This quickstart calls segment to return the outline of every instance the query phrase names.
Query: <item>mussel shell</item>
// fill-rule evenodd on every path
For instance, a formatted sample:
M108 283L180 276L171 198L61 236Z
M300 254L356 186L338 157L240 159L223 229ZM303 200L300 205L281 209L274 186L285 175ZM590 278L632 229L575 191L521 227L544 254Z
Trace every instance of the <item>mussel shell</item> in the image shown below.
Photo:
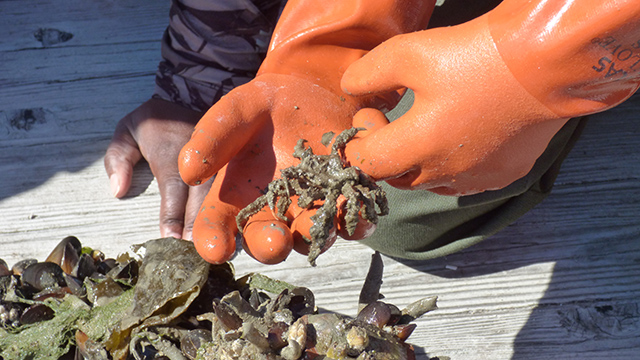
M106 279L99 282L95 283L91 281L85 281L85 285L87 293L87 300L91 302L95 306L101 306L105 305L113 300L123 293L124 291L120 285L110 278L106 278Z
M268 340L271 348L277 350L282 348L287 345L287 341L286 337L288 328L289 330L289 325L283 322L276 322L269 328L267 340Z
M135 285L139 272L139 267L138 263L135 259L131 259L123 263L119 263L106 274L106 276L113 279L122 280L131 280L131 285Z
M263 352L267 352L270 348L270 344L267 338L259 331L255 322L248 321L243 323L242 330L242 338L249 341Z
M290 310L292 317L289 323L294 320L304 315L315 313L315 300L313 294L309 289L302 287L298 287L291 290L285 288L268 306L271 312L278 314L281 310L286 309ZM285 319L280 319L277 321L282 321Z
M20 324L31 324L52 319L55 314L53 310L49 307L43 304L34 304L24 310L20 318Z
M420 317L426 313L438 308L437 307L437 296L432 296L421 299L410 304L402 310L402 315L397 324L407 324Z
M13 274L13 273L9 268L6 262L2 259L0 259L0 276L8 276Z
M46 300L50 298L61 299L70 294L73 294L69 287L55 287L47 288L32 295L31 298L32 300L41 302Z
M28 266L22 273L22 281L27 284L38 290L42 290L50 288L65 287L66 283L64 279L64 273L61 267L55 263L47 262L40 262Z
M24 270L31 265L38 263L38 259L25 259L17 262L13 265L11 269L14 275L21 276Z
M66 284L71 292L72 293L80 298L85 298L87 294L83 281L71 275L65 274L64 275Z
M2 301L4 302L0 302L0 325L4 324L8 324L19 325L18 322L20 316L23 310L27 307L25 304L14 302L6 302Z
M291 298L287 307L291 310L293 314L296 319L303 316L303 315L312 314L315 312L315 299L313 294L311 290L307 288L303 287L297 287L290 291Z
M392 327L392 334L399 338L400 340L405 341L406 341L413 332L417 326L418 325L411 323L413 324L399 324Z
M261 307L267 304L271 300L269 296L265 293L253 288L254 289L249 289L248 292L247 300L251 306L255 309L259 311Z
M380 301L376 301L369 304L360 311L360 312L355 319L381 328L386 325L393 325L398 322L398 321L402 315L401 311L394 305L385 303Z
M97 272L101 274L106 275L111 269L115 268L118 264L116 260L112 258L108 258L101 261L97 264Z
M215 301L213 307L214 312L216 316L224 327L226 331L236 330L242 327L243 321L235 312L232 307L224 302Z
M210 330L204 329L195 329L187 332L180 338L180 348L183 353L187 358L191 360L196 359L198 350L202 344L212 341L212 335Z
M95 262L92 256L88 254L82 254L79 259L76 266L70 274L83 281L85 277L89 276L94 273L97 269Z
M70 274L76 266L81 253L82 247L80 242L75 236L68 236L61 240L58 244L52 251L46 259L45 262L50 262L58 264L62 268L65 273Z

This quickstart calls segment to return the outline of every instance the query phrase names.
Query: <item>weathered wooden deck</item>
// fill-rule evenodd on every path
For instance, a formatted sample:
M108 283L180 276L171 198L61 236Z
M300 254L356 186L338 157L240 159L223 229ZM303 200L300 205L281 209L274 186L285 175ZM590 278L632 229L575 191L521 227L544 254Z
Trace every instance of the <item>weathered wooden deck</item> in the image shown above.
M640 97L636 96L620 107L593 117L578 145L566 161L551 198L491 240L447 258L429 262L398 261L387 258L383 291L388 300L402 306L425 295L439 295L439 309L420 319L412 339L422 360L434 356L455 360L550 359L640 359L640 120ZM3 0L0 6L0 256L10 264L25 257L43 259L60 239L73 234L86 244L113 255L127 250L129 245L158 237L159 192L147 166L139 165L132 194L122 201L111 197L101 160L117 120L150 96L159 55L159 39L166 24L169 1L106 0L27 1ZM308 267L305 257L296 255L278 266L261 266L244 254L233 260L239 274L256 271L313 289L320 307L354 315L358 293L368 267L371 250L356 243L340 241L328 253L320 257L317 268ZM36 34L41 29L56 29L73 35L69 40L56 44Z

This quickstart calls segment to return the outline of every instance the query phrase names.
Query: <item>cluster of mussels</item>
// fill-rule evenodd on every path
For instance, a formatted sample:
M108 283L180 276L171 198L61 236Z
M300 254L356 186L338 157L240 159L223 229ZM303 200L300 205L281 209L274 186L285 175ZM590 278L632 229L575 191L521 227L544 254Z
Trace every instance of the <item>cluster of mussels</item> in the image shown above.
M266 360L327 359L360 360L406 360L415 359L414 348L405 342L415 328L415 324L409 323L418 317L435 308L435 298L423 299L402 310L393 305L379 301L372 302L363 307L355 318L333 313L318 313L313 305L313 296L307 288L295 288L291 290L286 289L273 300L268 298L261 301L255 301L253 297L245 299L238 293L230 293L215 304L215 312L208 317L212 323L212 337L213 341L203 346L203 359L262 359Z
M70 294L82 299L90 304L99 305L122 294L125 290L134 286L137 279L139 265L138 261L126 255L117 258L106 258L102 252L82 247L81 243L75 236L67 236L59 243L42 263L36 259L25 259L16 263L10 268L4 260L0 259L0 326L7 328L15 328L54 318L54 311L43 302L49 298L62 298Z
M232 264L210 265L198 256L191 242L170 238L152 240L136 247L141 257L137 260L128 255L121 255L116 259L107 259L100 252L82 248L76 237L66 237L54 250L45 262L23 261L8 269L6 265L0 267L2 316L3 322L0 328L0 359L149 360L232 360L239 359L272 360L323 359L394 360L415 359L413 347L405 342L415 327L412 321L435 308L435 297L422 299L401 310L394 306L380 301L379 289L382 282L382 260L378 253L374 254L366 281L360 295L359 313L355 318L333 313L318 313L313 294L309 289L295 286L254 273L236 279Z

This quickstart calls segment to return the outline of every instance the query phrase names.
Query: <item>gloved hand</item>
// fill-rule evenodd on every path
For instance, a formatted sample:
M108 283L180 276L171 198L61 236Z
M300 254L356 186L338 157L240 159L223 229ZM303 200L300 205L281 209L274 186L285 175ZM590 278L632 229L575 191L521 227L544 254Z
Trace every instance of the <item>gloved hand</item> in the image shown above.
M351 126L352 118L358 109L365 106L382 107L394 105L398 100L397 92L388 92L376 97L352 98L340 90L340 80L345 68L372 48L391 36L425 27L435 1L414 1L382 0L365 4L357 0L333 0L320 2L309 0L293 0L288 3L275 30L267 56L254 80L233 90L216 103L198 123L191 139L182 150L180 157L180 172L185 182L191 185L202 183L217 173L212 187L195 221L193 232L194 243L200 255L212 264L228 261L235 251L236 222L235 217L240 210L260 196L268 183L280 176L280 170L299 162L291 155L298 139L305 139L316 154L326 154L330 150L320 143L322 135L330 131L337 133ZM250 219L244 230L244 248L256 259L265 263L277 263L285 258L293 248L291 226L299 231L309 227L308 215L293 204L286 221L276 218L270 210L264 210Z
M206 185L198 188L188 186L179 178L177 160L179 151L188 140L195 124L202 115L201 113L167 101L158 99L150 99L120 120L115 130L112 140L107 149L104 160L105 168L109 177L112 194L118 198L124 197L130 188L134 167L142 158L146 159L158 183L161 196L160 217L160 236L191 239L191 229L200 205L208 190Z
M569 118L605 110L627 99L638 89L640 62L640 8L635 1L604 2L592 0L560 1L531 1L505 0L497 8L478 18L458 26L434 29L397 36L385 42L348 68L342 80L343 90L354 95L372 94L407 87L415 91L415 100L411 110L390 124L378 110L366 109L356 115L354 125L370 129L346 146L346 156L350 162L378 180L386 180L390 185L404 189L426 189L444 195L466 195L504 187L528 173L551 139Z

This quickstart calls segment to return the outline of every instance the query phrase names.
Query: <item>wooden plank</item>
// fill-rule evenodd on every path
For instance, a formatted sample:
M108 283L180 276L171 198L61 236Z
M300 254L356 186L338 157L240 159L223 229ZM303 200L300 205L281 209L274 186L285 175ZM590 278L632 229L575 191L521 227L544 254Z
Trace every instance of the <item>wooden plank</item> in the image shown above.
M38 29L47 28L67 32L73 35L71 39L63 43L49 46L77 47L140 42L158 41L168 23L169 0L155 1L117 0L93 1L74 0L56 1L47 0L39 1L2 0L0 4L0 11L2 22L3 35L0 39L0 52L42 48L45 45L34 36Z
M32 85L40 85L59 86L59 84L104 78L117 79L123 79L153 74L156 68L148 65L159 62L159 41L154 39L144 42L136 42L75 47L71 46L64 46L36 49L27 49L3 53L4 61L17 64L25 64L23 70L7 72L0 83L3 88L13 88L14 96L23 96L36 87ZM79 68L77 64L88 64ZM134 56L126 56L130 53L135 54Z
M4 119L0 132L5 132L6 138L38 138L56 129L62 133L79 135L95 132L110 134L117 120L150 96L153 90L153 78L159 58L159 40L167 24L169 1L142 2L126 0L100 2L73 0L62 2L45 1L28 7L23 1L0 1L0 12L5 35L0 40L0 119ZM9 124L16 114L24 110L43 111L46 124L38 123L28 133L22 129L11 129ZM45 46L34 38L34 32L42 28L50 28L71 33L73 37L66 42Z
M6 146L37 144L44 142L64 140L68 137L100 136L104 138L110 138L118 120L150 97L153 91L154 76L150 73L123 79L95 79L56 85L35 85L16 88L17 92L11 92L10 88L0 88L3 104L0 110L0 134L4 137L0 147ZM35 119L25 119L25 111L30 111ZM28 130L23 124L29 123ZM11 143L14 139L18 142Z

